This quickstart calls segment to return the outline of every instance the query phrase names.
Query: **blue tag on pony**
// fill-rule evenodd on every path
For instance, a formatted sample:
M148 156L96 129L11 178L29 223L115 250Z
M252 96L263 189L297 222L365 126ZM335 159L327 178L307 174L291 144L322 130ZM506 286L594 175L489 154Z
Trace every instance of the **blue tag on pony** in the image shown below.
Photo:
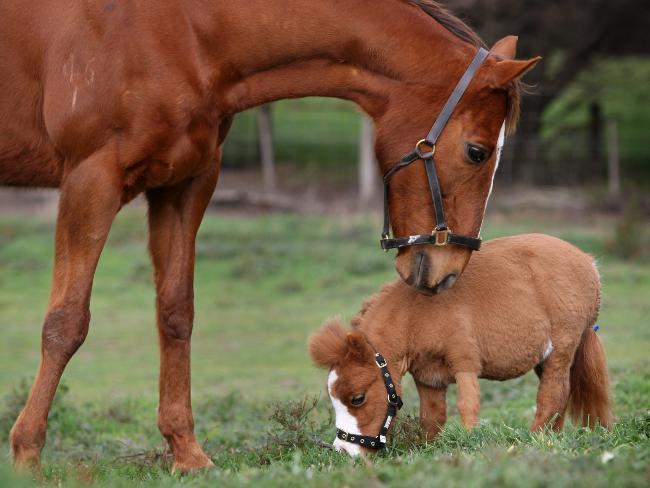
M595 331L593 332L599 332L597 331L601 328L600 327L599 325L595 325L591 328Z

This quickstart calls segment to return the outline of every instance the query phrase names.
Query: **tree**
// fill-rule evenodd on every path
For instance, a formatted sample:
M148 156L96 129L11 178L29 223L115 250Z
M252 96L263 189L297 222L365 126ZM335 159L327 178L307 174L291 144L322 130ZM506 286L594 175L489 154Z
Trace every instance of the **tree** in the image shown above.
M648 54L650 50L650 10L645 2L638 0L450 0L448 5L478 31L489 44L509 34L519 35L518 57L523 58L541 55L545 59L538 67L526 76L526 82L531 85L531 94L524 97L522 116L518 132L511 145L510 157L504 160L504 177L532 182L538 162L543 161L543 148L538 147L543 112L571 83L579 73L588 68L596 55L617 56L636 54ZM513 153L517 157L518 165L513 164Z

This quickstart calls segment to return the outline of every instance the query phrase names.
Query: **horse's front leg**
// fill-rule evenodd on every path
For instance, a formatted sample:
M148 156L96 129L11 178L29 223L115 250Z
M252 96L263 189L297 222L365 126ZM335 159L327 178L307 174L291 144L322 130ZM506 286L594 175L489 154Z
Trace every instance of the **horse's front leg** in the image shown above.
M150 250L154 266L157 295L157 320L160 350L160 401L158 419L159 429L168 442L174 457L173 470L186 471L214 466L194 437L194 424L191 405L190 368L190 342L193 324L193 278L195 258L195 239L201 221L215 187L218 175L217 165L209 173L173 187L148 191L147 196L149 203L149 228Z
M446 400L447 386L436 388L423 384L416 380L415 382L420 400L420 421L429 439L434 439L439 434L447 420L447 409Z
M10 447L14 464L18 467L38 467L40 463L40 453L45 442L48 412L64 369L70 359L84 341L87 334L90 317L89 306L91 287L96 266L112 222L121 205L122 181L113 156L107 152L98 152L77 166L66 175L62 185L56 233L52 289L47 312L43 325L40 366L26 404L10 432Z

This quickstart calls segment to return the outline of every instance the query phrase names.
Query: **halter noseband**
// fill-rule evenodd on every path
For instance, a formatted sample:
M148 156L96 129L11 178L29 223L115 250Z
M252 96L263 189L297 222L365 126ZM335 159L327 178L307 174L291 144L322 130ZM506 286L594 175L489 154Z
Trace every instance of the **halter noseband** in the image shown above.
M460 100L474 76L489 54L486 49L480 48L448 99L427 136L416 144L415 149L405 156L390 169L383 177L384 187L384 219L381 243L381 247L386 251L390 249L426 244L433 244L437 246L444 246L448 244L463 246L476 251L480 249L481 241L480 237L473 237L454 234L448 226L445 217L442 196L435 165L434 157L438 139ZM424 161L434 209L435 213L436 225L431 234L424 234L405 237L390 237L389 203L388 186L390 178L398 171L418 160Z
M348 442L372 449L382 449L386 444L387 439L386 436L390 426L398 411L404 405L395 388L393 381L387 366L387 362L380 353L375 353L375 363L381 369L382 377L387 393L387 401L388 405L386 414L379 433L376 437L366 436L346 432L338 428L336 434L339 439Z

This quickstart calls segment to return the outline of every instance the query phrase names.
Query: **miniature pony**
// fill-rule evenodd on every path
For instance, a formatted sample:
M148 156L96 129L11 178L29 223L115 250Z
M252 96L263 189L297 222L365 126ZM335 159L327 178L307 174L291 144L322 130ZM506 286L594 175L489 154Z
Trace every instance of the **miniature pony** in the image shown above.
M329 369L328 392L336 412L337 437L333 446L354 455L384 446L393 417L401 405L401 379L407 371L414 378L420 400L420 419L427 436L435 438L446 421L446 393L449 383L458 384L458 407L463 425L469 429L478 423L480 403L478 378L505 380L518 377L533 369L540 379L537 397L537 408L531 430L538 431L548 424L555 430L562 430L567 407L574 422L590 427L598 423L610 429L612 422L606 361L602 345L593 328L598 314L600 299L600 279L592 258L567 242L546 235L530 234L488 241L472 260L454 288L440 295L423 296L400 281L392 282L364 303L361 311L352 321L352 331L345 331L336 321L330 321L310 338L310 353L316 364Z

